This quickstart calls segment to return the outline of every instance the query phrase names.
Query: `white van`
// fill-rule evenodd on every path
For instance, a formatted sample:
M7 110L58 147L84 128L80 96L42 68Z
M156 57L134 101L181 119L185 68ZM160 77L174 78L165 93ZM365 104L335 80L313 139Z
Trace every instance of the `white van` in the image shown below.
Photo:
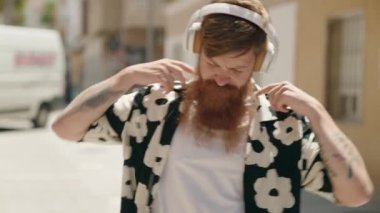
M61 38L57 31L44 29L38 29L0 25L0 118L13 119L27 119L32 121L34 127L40 127L45 126L49 112L54 101L63 97L65 90L65 72L66 66L64 50Z

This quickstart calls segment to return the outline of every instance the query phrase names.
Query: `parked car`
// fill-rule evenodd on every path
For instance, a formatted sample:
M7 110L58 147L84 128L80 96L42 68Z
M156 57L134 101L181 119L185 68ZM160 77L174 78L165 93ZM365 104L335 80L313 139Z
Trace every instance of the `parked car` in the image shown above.
M32 121L34 127L42 127L46 125L49 112L52 108L54 103L63 98L65 90L65 72L66 68L65 55L61 37L57 31L45 29L37 29L22 27L0 25L0 118L15 119L27 119Z

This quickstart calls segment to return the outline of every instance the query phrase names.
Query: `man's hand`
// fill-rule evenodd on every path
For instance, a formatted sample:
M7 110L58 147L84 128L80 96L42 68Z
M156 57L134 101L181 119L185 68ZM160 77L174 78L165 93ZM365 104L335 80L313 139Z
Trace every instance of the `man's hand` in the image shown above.
M258 96L264 94L268 95L269 101L272 107L275 111L287 112L290 108L301 115L312 117L314 114L316 108L322 105L316 99L292 84L288 82L279 82L281 83L276 83L268 85L259 90L255 95Z
M134 65L126 68L120 72L121 79L126 79L120 82L132 82L133 85L147 85L153 83L160 83L166 91L170 91L173 87L174 80L178 80L184 84L185 82L185 78L183 74L186 73L193 75L195 73L192 67L182 62L174 60L168 59L162 59L156 61ZM129 79L124 78L124 76L128 76Z

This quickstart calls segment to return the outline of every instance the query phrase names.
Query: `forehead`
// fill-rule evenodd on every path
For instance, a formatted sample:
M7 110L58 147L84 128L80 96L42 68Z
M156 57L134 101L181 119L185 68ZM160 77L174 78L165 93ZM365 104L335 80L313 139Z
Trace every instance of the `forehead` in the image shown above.
M227 63L231 65L250 65L254 63L255 57L253 50L250 50L248 51L243 52L239 51L234 51L230 52L217 56L212 57L208 57L204 54L200 55L218 63Z

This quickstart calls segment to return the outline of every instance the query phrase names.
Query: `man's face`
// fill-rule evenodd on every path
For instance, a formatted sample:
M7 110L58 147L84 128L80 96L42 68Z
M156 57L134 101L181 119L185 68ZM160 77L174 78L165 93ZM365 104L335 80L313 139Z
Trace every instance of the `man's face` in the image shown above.
M250 79L255 62L255 57L252 49L243 54L240 52L233 52L225 54L220 56L212 57L207 57L203 50L200 56L199 65L199 70L201 79L205 81L210 80L214 81L217 85L221 87L226 86L232 86L240 88L246 84Z
M210 58L203 53L201 54L198 69L199 79L191 83L186 91L184 96L183 115L184 118L190 118L195 131L199 135L205 135L209 137L213 136L214 131L223 130L224 132L223 138L227 147L233 147L239 137L243 135L241 126L243 119L248 114L248 109L245 103L246 97L251 94L250 79L255 60L254 54L251 50L242 55L241 52L234 52L216 57ZM189 112L190 106L195 102L195 112L193 116Z

